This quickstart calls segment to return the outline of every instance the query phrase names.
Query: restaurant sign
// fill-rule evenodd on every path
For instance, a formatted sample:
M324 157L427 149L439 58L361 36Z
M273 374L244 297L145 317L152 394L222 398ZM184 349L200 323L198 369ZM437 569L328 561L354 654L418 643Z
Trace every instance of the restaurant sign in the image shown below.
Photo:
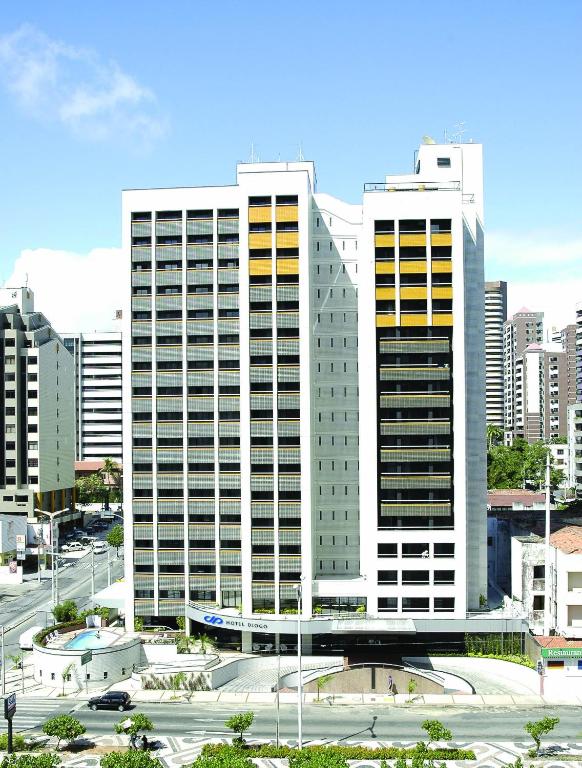
M565 647L561 648L541 648L541 654L543 658L552 659L582 658L582 647L578 648L574 647Z

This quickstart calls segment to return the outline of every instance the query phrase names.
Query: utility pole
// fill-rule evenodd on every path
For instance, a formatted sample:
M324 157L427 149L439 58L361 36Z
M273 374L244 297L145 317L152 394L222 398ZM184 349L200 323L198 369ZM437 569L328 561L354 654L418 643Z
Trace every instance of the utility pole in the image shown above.
M2 696L5 696L5 655L4 632L4 625L1 628L1 668L2 666L1 675L1 690Z
M545 496L545 584L544 615L544 635L548 636L552 628L551 603L552 597L551 558L551 553L550 536L551 532L550 499L550 452L548 448L546 459Z
M298 749L302 749L302 697L303 693L302 686L302 653L301 642L302 638L301 633L302 590L302 585L298 584L296 588L297 590L298 615L297 626L297 638L298 660L298 685L297 689L298 693L298 708L297 712L298 722Z
M91 543L91 596L92 600L95 593L95 569L94 548L93 543Z
M58 536L55 538L55 532L54 519L58 516L70 510L67 508L52 512L45 511L35 508L36 513L49 517L50 521L51 556L51 596L53 607L58 604L59 597L58 588Z

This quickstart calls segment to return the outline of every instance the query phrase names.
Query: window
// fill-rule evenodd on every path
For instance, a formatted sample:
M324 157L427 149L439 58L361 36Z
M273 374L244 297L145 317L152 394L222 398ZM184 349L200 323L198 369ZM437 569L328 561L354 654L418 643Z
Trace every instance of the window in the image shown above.
M545 595L534 595L533 602L533 611L543 611L545 606Z
M402 584L429 584L429 571L404 570L402 573Z
M378 572L378 584L397 584L397 570L383 570Z
M533 578L536 579L541 579L545 578L545 565L535 565L533 568Z
M441 598L435 597L434 600L434 612L443 612L454 611L454 598L450 597Z
M454 584L454 571L450 570L434 570L434 584Z
M451 159L448 157L438 157L437 160L437 167L442 168L450 168L451 166Z
M379 597L378 600L378 610L388 612L397 612L397 597Z
M443 557L454 557L454 543L434 543L434 558Z
M397 557L397 543L378 543L378 557Z

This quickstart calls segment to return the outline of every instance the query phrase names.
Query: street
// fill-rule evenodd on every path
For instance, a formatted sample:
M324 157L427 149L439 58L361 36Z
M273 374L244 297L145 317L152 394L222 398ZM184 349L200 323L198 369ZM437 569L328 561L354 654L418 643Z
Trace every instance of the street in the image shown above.
M21 634L27 629L37 624L36 612L50 610L51 590L51 580L45 576L39 586L20 597L0 603L0 626L5 626L5 657L20 653L18 641ZM80 609L88 606L91 594L91 556L88 550L80 559L71 560L71 565L63 570L59 569L59 601L74 599ZM107 553L95 555L95 588L97 592L107 586ZM113 581L123 576L123 568L122 549L120 549L120 557L117 559L114 548L111 553L111 573ZM7 669L14 665L7 658Z
M420 725L427 718L438 719L451 729L454 741L458 743L477 741L531 741L524 731L525 723L548 715L560 717L560 722L548 739L553 743L563 743L580 739L582 726L579 707L556 707L517 710L496 708L485 710L430 708L418 707L410 708L385 706L330 706L323 702L319 705L303 705L303 732L305 740L358 741L373 739L392 742L420 740L424 734ZM154 722L154 734L160 736L195 736L212 738L233 735L224 726L225 720L233 714L248 710L255 712L255 719L249 734L249 738L273 740L275 736L276 709L271 705L220 705L204 703L140 703L126 713L104 710L92 712L85 703L74 699L21 699L17 700L17 712L14 722L15 731L40 732L43 720L58 714L71 713L83 722L89 735L113 734L113 724L135 712L143 712ZM297 711L294 705L280 705L281 739L294 740L297 734ZM0 720L0 732L5 728L5 722Z

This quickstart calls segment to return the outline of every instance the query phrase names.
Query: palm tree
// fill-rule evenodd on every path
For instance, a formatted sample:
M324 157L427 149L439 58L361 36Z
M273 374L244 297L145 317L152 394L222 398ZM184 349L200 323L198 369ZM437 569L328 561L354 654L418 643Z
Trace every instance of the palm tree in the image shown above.
M487 424L486 430L487 440L487 448L489 452L493 446L501 443L503 439L503 430L500 426L493 424Z
M117 463L111 458L104 458L103 465L99 473L107 487L107 495L105 505L106 510L109 510L111 491L113 487L119 490L120 488L121 474L121 469Z

